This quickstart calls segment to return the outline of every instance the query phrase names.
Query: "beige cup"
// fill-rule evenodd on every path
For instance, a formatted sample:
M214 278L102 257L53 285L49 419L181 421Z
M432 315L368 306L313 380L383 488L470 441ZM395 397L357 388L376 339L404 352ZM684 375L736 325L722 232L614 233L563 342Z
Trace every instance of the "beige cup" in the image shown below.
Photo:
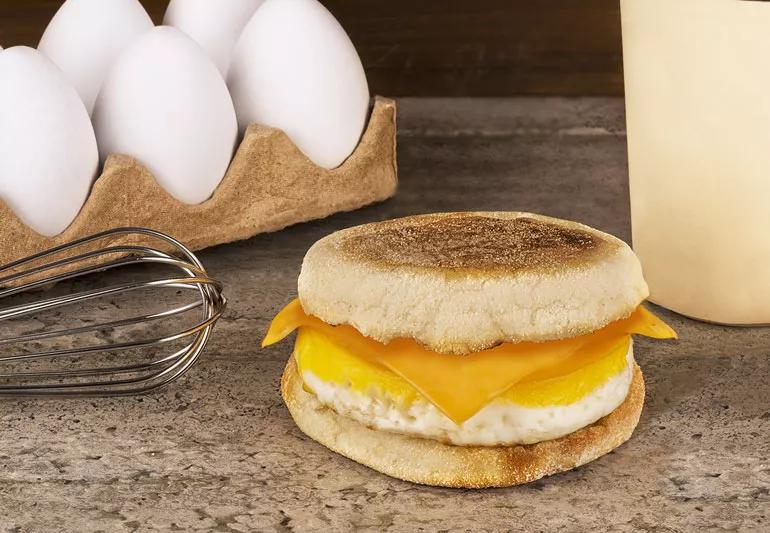
M770 2L734 0L621 0L625 74L630 183L634 249L640 256L653 301L682 314L707 321L744 325L770 323Z

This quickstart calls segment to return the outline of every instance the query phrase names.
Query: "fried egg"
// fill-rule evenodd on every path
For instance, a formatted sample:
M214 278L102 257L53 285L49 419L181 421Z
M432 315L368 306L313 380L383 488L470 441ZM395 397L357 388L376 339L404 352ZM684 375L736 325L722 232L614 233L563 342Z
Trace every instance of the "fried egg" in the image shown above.
M542 381L519 383L489 403L467 420L459 424L450 419L406 381L385 369L377 367L334 344L321 333L308 328L300 330L294 354L306 389L316 395L320 403L342 415L374 429L436 440L457 445L499 446L534 443L559 438L591 424L615 410L627 397L632 379L634 363L632 343L625 352L616 352L563 376Z

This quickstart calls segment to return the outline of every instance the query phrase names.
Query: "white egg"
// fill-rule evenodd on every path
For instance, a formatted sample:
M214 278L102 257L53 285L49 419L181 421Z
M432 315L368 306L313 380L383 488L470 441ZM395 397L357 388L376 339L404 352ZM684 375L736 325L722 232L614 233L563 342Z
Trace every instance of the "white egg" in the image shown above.
M86 109L75 89L71 86L62 72L49 60L32 48L12 47L0 53L0 171L0 196L28 226L44 236L55 236L65 230L77 215L85 201L98 169L98 152L93 129Z
M197 204L208 199L221 181L229 165L237 139L237 121L231 99L222 76L214 64L191 38L174 28L162 26L145 33L129 46L106 76L94 109L93 120L102 161L110 154L126 154L136 158L149 169L161 185L173 196L184 203Z
M332 15L316 0L267 0L256 12L245 28L236 47L228 79L241 130L245 130L253 122L282 129L308 157L321 167L335 168L342 164L357 147L366 124L370 97L366 77L359 56L344 30Z
M77 90L90 114L106 72L117 57L133 39L154 27L152 21L138 0L67 0L60 8L47 27L39 44L38 49L60 67Z
M228 72L234 47L244 27L254 13L264 0L221 0L214 2L210 0L171 0L165 15L164 24L175 27L187 34L200 44L215 63L225 77Z

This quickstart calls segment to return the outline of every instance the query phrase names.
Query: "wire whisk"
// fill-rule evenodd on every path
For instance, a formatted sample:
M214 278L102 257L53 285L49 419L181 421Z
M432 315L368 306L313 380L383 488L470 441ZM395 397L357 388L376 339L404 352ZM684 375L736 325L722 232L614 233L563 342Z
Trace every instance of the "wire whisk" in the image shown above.
M226 307L221 284L210 277L194 254L177 240L157 231L141 228L120 228L78 240L0 267L0 396L19 397L117 396L145 393L176 380L192 367L208 343L214 326ZM120 298L137 296L149 292L149 297L128 303L129 314ZM109 282L106 286L90 288L98 282ZM149 241L159 245L143 245Z

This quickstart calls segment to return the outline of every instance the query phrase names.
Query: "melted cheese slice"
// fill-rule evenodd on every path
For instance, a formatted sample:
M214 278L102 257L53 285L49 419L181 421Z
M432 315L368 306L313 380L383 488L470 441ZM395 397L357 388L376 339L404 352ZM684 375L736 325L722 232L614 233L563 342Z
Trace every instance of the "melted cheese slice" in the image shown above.
M340 385L365 396L374 396L386 402L395 404L405 411L415 404L428 401L413 385L383 366L371 362L366 358L347 350L330 339L321 331L311 328L299 328L294 348L294 356L301 376L306 377L308 373L325 383ZM526 407L538 408L571 405L581 400L603 385L610 379L619 375L628 365L628 343L623 343L599 360L562 376L533 381L528 378L516 384L497 398L503 401ZM307 392L315 393L315 389L305 382L304 386Z
M395 374L410 384L453 421L459 424L470 418L490 402L518 384L534 383L567 375L622 350L627 350L631 333L661 339L676 338L676 332L642 306L638 307L629 318L615 322L591 334L568 339L538 343L505 343L493 348L461 356L440 354L427 349L412 339L397 339L385 344L366 337L349 325L332 326L304 312L299 301L295 299L275 317L263 342L263 347L279 342L298 328L311 328L323 333L328 340L339 347Z

